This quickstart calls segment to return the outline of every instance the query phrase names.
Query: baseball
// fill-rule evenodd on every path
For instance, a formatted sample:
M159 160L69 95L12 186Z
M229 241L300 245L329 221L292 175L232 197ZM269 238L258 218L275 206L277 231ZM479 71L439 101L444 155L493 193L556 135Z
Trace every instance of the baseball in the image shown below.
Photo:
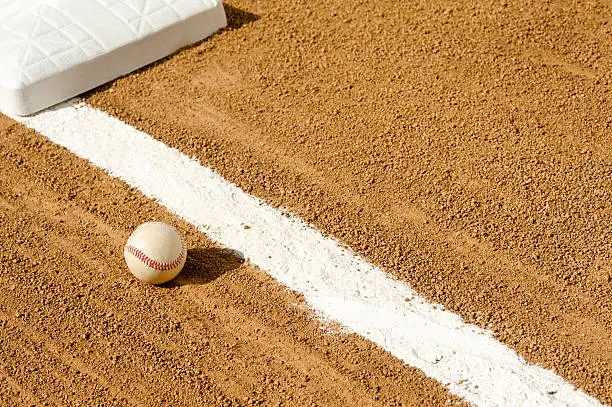
M125 260L130 271L137 279L150 284L162 284L176 277L183 267L187 256L187 250L182 236L174 227L162 222L148 222L139 226L128 239L124 249Z

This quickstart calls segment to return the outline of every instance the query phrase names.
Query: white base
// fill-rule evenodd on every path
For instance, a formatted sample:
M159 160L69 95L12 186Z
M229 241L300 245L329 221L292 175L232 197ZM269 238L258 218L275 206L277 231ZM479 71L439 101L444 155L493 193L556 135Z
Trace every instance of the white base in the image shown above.
M107 0L32 0L13 7L16 11L10 12L8 7L0 15L0 53L3 59L0 68L0 110L9 114L28 115L87 91L162 58L181 48L207 37L227 24L224 9L221 0L145 0L139 11L134 0L124 0L122 6L132 3L131 8L118 6L111 12L103 8ZM155 5L158 12L147 16L148 3ZM20 3L24 0L0 0L0 5ZM125 15L121 15L122 9L127 10ZM98 11L106 11L96 16ZM60 15L58 10L64 10Z

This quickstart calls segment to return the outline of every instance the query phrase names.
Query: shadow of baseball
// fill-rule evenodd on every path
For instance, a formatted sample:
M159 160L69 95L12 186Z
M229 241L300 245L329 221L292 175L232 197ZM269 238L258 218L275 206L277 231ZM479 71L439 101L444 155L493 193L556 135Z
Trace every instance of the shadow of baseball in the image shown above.
M172 287L188 285L197 285L206 284L216 279L227 272L234 270L240 267L245 261L243 254L236 250L212 247L207 248L197 248L189 249L187 253L187 259L184 267L180 274L173 280L163 286Z

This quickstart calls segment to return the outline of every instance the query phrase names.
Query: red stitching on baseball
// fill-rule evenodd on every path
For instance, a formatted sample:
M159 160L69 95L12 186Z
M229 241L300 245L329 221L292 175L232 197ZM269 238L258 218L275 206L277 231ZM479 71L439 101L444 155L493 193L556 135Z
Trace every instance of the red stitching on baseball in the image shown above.
M186 246L181 236L182 249L180 255L173 261L169 263L162 263L150 258L147 255L137 248L131 245L126 245L124 251L125 251L133 255L149 267L155 269L159 271L164 271L171 270L177 267L182 261L185 256L186 258Z

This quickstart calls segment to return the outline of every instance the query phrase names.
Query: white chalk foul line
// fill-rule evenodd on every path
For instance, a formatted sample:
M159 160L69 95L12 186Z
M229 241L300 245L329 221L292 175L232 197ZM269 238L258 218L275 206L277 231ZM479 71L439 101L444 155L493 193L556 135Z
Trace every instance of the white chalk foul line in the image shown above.
M243 252L251 261L287 287L303 294L308 303L321 315L376 343L409 365L416 367L448 387L451 392L478 406L601 406L600 402L574 387L551 371L527 363L512 350L494 339L489 332L463 322L460 317L422 299L405 283L391 279L379 269L295 217L287 216L229 183L209 168L105 113L73 101L33 116L15 119L139 190L148 197L154 199L204 232L214 241Z

